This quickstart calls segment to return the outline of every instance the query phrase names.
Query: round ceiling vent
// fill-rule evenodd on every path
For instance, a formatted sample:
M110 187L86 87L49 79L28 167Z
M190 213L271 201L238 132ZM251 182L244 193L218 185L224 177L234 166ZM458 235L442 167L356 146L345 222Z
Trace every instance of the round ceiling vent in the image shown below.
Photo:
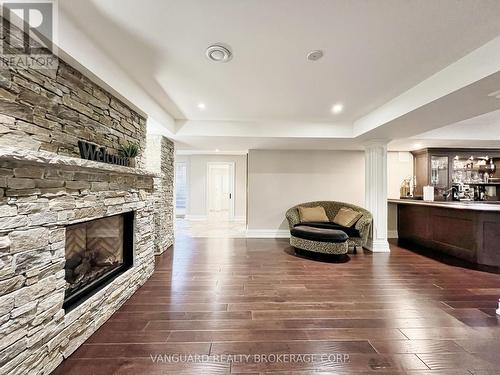
M316 61L323 57L323 51L319 50L315 50L310 52L307 54L307 60L312 61Z
M206 51L206 55L209 60L216 62L222 62L224 63L230 61L232 58L232 53L229 47L221 44L215 44L210 46L209 46Z

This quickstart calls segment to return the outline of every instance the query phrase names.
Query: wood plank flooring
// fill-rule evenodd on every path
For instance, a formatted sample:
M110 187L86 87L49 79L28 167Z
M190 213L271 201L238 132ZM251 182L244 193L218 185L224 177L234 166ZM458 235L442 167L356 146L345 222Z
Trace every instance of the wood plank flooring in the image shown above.
M500 318L494 315L500 293L500 275L451 266L398 247L391 243L391 254L352 253L348 263L327 263L296 257L286 240L189 238L180 237L173 248L158 258L155 274L87 342L57 368L55 374L284 374L388 374L475 374L479 375L500 374Z

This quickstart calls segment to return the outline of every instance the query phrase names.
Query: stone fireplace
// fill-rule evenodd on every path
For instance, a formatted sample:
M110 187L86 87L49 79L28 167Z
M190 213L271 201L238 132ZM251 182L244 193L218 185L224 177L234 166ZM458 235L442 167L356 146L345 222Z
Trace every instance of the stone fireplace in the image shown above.
M152 274L155 262L154 254L163 251L172 241L172 221L173 143L166 139L161 140L162 148L153 154L162 161L155 170L145 169L146 115L137 108L82 74L79 68L59 60L57 70L43 70L8 68L0 71L0 374L48 374L98 329ZM134 168L81 159L79 153L79 140L94 144L116 155L124 143L135 143L139 149Z
M156 175L148 171L78 159L41 151L37 152L0 147L0 185L3 196L0 201L0 314L3 318L0 333L0 373L23 374L35 369L37 373L48 373L67 357L107 320L147 279L154 271L155 229L153 218L155 208L154 179Z
M67 310L82 302L100 288L104 286L120 274L124 272L132 266L133 258L133 224L134 212L121 214L70 225L66 227L65 252L65 295L63 307Z

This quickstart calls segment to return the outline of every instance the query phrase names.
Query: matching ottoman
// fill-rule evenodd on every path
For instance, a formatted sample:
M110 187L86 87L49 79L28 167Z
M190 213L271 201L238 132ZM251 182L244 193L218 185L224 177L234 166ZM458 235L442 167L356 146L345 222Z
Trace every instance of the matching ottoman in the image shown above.
M338 255L347 254L348 250L348 235L342 231L333 229L317 228L306 226L298 225L291 229L291 233L290 244L294 247L298 249L327 254L334 254Z

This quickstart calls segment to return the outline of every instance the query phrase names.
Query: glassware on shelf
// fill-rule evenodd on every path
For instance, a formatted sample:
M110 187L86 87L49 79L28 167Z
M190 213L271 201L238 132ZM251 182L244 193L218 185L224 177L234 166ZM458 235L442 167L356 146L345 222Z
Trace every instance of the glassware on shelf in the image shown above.
M489 174L489 177L491 177L495 174L496 170L496 166L492 158L488 160L490 161L489 162L486 167Z
M471 173L471 176L472 182L481 182L481 179L478 171L474 171L474 169Z
M468 157L461 157L457 155L452 159L451 167L452 165L451 178L452 183L457 184L470 184L475 185L490 184L496 181L494 175L496 171L496 166L493 158L487 155L481 155Z
M452 182L457 183L462 183L464 180L464 172L461 170L454 170L452 174Z
M449 160L447 156L431 156L431 177L430 182L432 186L439 187L447 187L449 179L448 172L448 164Z

